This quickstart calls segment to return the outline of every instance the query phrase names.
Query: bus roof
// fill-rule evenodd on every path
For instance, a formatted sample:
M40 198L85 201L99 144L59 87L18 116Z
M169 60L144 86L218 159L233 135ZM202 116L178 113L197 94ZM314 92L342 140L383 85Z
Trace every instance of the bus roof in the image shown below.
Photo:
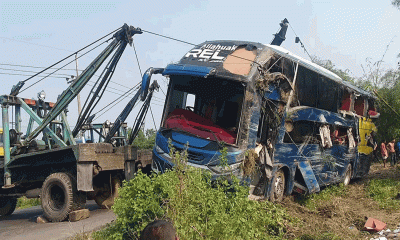
M343 80L337 75L334 73L308 60L294 54L284 48L279 46L266 44L266 46L274 52L286 58L299 63L299 65L303 66L334 81L347 87L363 95L365 95L372 98L375 98L372 94L355 86L350 83Z

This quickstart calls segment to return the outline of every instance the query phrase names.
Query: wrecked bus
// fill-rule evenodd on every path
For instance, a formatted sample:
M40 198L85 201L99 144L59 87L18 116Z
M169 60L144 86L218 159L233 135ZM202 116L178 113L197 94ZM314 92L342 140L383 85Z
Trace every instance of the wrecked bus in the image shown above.
M169 141L176 150L187 149L189 165L210 171L213 175L234 174L251 183L250 194L263 196L276 202L293 192L310 193L319 191L321 186L341 182L348 184L350 179L364 176L369 172L372 148L367 146L366 137L376 130L372 119L378 117L374 101L374 96L344 81L335 74L278 46L242 41L208 41L193 48L176 64L170 64L161 71L163 75L169 77L169 85L160 127L153 151L153 169L162 172L173 166L169 152ZM228 167L222 167L219 161L222 148L227 148Z

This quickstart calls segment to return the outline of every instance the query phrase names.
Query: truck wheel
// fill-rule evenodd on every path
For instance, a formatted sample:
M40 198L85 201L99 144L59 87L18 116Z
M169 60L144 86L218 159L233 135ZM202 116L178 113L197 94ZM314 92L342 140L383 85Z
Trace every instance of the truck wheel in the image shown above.
M78 192L75 178L67 173L59 172L61 173L54 173L48 176L44 182L42 187L41 194L41 202L45 217L52 222L59 222L65 220L70 212L83 208L86 201L86 197L85 193Z
M11 215L14 211L16 207L17 203L17 198L9 197L1 197L0 200L0 216L4 216Z
M273 188L272 191L270 199L273 202L280 202L283 200L285 188L285 184L286 184L285 180L285 176L283 171L282 170L278 170L275 175L274 178L274 180L271 187Z
M345 172L343 184L346 186L350 183L351 178L352 174L352 168L351 164L349 164L346 169L346 172Z
M111 207L114 203L115 198L118 197L118 191L121 185L121 180L117 177L113 177L111 180L111 187L109 182L105 184L105 185L102 189L97 192L94 198L95 201L101 208L106 209L110 209Z

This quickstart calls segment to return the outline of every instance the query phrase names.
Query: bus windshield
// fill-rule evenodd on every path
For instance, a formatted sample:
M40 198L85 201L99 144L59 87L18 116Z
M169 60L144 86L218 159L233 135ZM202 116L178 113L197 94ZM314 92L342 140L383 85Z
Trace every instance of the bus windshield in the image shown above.
M163 127L181 129L202 138L219 142L221 141L230 144L236 144L238 126L241 115L242 104L245 89L241 82L216 78L200 78L185 76L171 76L171 88L169 94L165 113L166 113Z

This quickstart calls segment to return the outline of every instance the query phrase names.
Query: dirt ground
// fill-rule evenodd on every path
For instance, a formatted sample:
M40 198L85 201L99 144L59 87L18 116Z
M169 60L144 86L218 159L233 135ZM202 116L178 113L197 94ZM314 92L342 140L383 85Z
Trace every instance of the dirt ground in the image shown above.
M393 167L389 167L383 168L383 165L377 163L372 165L369 175L365 178L360 180L356 180L347 186L348 192L345 197L334 197L325 203L314 212L294 201L295 196L285 198L282 204L287 209L291 216L298 218L300 222L289 228L286 237L289 239L301 238L300 239L338 239L336 238L322 237L324 234L338 237L341 239L369 239L374 236L366 231L362 231L364 225L368 217L372 217L387 223L387 229L395 230L400 222L400 210L391 210L379 209L377 202L366 196L365 186L369 179L374 179L391 178L400 180L400 170ZM315 237L305 238L306 235Z

